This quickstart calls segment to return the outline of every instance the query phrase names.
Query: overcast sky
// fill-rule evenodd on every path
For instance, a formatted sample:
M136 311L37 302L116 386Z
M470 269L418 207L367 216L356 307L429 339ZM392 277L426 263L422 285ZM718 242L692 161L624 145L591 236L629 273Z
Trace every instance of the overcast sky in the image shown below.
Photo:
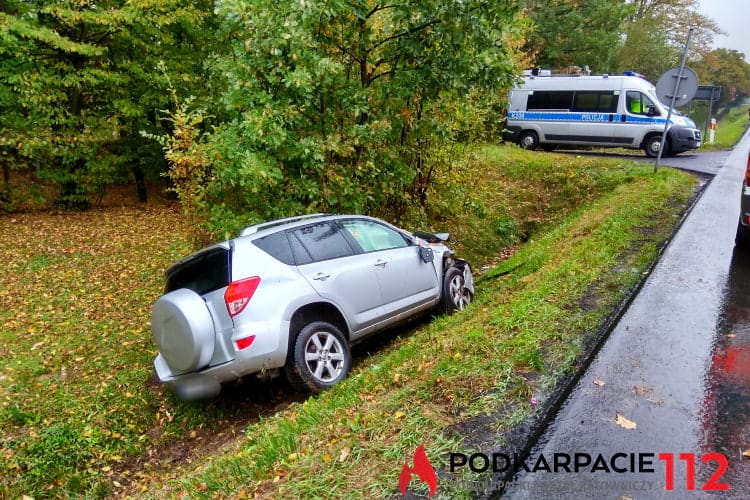
M745 54L745 59L750 62L750 0L699 0L702 13L715 20L727 35L717 36L714 43L715 48L724 48L736 50Z

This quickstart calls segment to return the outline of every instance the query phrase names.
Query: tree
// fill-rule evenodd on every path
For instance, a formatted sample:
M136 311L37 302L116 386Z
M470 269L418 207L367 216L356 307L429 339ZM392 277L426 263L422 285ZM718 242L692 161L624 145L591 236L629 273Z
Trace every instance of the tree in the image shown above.
M700 60L693 62L692 67L696 72L702 84L719 86L723 87L721 102L726 103L737 98L750 95L750 65L746 62L744 54L735 50L720 48L705 54Z
M721 32L717 24L712 19L700 14L697 0L631 0L632 14L626 19L625 40L615 62L615 71L632 70L645 74L648 79L654 81L665 71L679 63L689 29L694 28L690 46L690 58L693 60L710 51L713 37Z
M154 111L170 103L163 72L157 69L157 60L166 60L175 80L190 89L201 87L204 95L209 87L199 80L200 69L208 51L216 46L212 41L213 1L189 2L185 0L69 1L30 2L18 0L6 0L0 13L0 60L4 70L0 79L0 105L12 112L1 119L0 126L6 150L13 148L15 155L33 159L41 176L56 183L60 188L59 205L81 209L89 204L91 195L103 189L105 185L134 176L141 198L145 197L144 178L154 164L164 166L157 146L138 140L138 129L160 127Z
M315 210L351 211L387 214L392 218L402 217L409 206L426 204L430 184L450 166L449 147L465 133L481 128L479 109L487 109L493 102L493 93L509 86L515 75L512 44L517 24L518 2L482 2L474 0L409 0L392 4L362 0L306 1L226 0L218 6L233 38L234 58L218 61L231 84L224 100L230 119L206 137L208 148L199 148L202 163L204 155L209 157L207 184L199 201L216 228L231 230L250 221ZM175 154L175 138L168 142L167 154Z
M627 4L626 0L591 0L583 2L579 0L550 0L544 1L532 0L527 3L527 14L533 24L532 31L525 44L524 51L532 57L535 66L545 68L565 68L571 66L587 66L599 73L608 72L621 41L624 21L632 14L632 7Z

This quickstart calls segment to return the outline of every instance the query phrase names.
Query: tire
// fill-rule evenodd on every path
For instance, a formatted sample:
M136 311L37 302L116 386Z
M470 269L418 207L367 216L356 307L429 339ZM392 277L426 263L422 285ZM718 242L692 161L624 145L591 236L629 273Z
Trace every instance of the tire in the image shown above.
M735 240L735 246L743 250L747 250L750 249L750 227L742 225L742 223L738 221L737 230Z
M345 378L351 368L351 354L348 342L339 329L330 323L318 321L307 325L300 331L295 340L293 350L285 369L287 377L291 385L299 391L317 393L329 388L336 384Z
M473 297L470 290L466 287L464 270L455 266L451 266L446 272L443 281L441 304L441 309L445 312L451 313L465 309L471 302Z
M522 132L519 138L519 144L521 148L529 150L536 150L539 145L539 138L536 132L530 130Z
M655 158L658 156L659 150L661 146L661 136L657 135L652 135L647 137L643 144L643 148L647 156L651 158ZM667 150L661 154L663 156L668 156L668 147Z
M151 326L154 339L159 351L171 369L176 372L189 372L206 366L212 358L215 347L215 334L213 320L205 302L197 293L187 289L178 289L167 294L158 299L153 308L151 316Z

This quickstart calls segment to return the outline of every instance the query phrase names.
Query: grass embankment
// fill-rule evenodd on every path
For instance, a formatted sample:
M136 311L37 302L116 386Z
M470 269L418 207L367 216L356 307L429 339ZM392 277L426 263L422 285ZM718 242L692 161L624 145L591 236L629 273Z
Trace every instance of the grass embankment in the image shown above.
M187 250L177 213L168 208L112 209L65 215L25 214L0 218L0 247L5 271L0 279L0 355L5 362L0 372L0 496L133 495L249 496L324 497L383 497L395 492L400 469L421 442L438 470L444 468L444 453L469 446L446 428L477 416L490 415L493 431L501 433L538 410L529 400L536 396L541 405L560 377L567 375L586 346L587 336L636 283L671 230L694 187L694 178L667 168L652 176L650 167L603 159L528 153L514 148L488 147L474 153L454 175L462 187L433 201L445 217L425 229L450 230L459 249L478 268L511 243L520 247L513 257L486 272L479 283L477 299L468 311L411 328L368 357L357 359L355 371L344 383L319 396L301 402L276 400L274 393L288 391L280 380L249 387L248 401L234 396L197 404L182 403L150 382L154 351L147 325L150 306L162 288L161 271ZM218 439L238 421L248 424L241 439ZM440 492L459 493L462 488L441 477ZM213 454L216 440L230 443L224 452Z
M700 151L710 151L726 149L731 149L740 139L747 129L749 121L748 114L749 106L744 105L730 108L728 112L721 115L717 122L715 133L715 141L712 145L708 143L710 131L706 131L702 147L701 146ZM699 129L703 127L702 122L698 124Z

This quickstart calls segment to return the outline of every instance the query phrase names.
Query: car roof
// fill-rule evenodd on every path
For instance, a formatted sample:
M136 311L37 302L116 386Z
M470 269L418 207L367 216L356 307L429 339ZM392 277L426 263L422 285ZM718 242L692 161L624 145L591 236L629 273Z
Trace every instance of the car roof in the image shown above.
M275 233L279 231L289 229L306 225L312 222L322 222L332 220L338 220L351 218L366 219L384 223L378 219L364 215L350 214L315 213L270 221L246 227L240 233L239 237L251 236L260 237Z

